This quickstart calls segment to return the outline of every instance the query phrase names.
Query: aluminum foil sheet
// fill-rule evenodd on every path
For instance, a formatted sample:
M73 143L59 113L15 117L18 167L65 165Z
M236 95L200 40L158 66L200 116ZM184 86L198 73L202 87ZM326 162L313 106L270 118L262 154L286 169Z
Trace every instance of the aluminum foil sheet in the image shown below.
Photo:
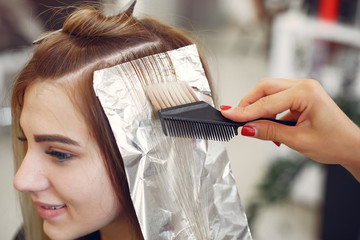
M224 143L211 141L168 137L163 134L160 123L144 91L145 85L153 82L186 81L196 92L199 98L213 104L209 85L207 80L195 45L190 45L185 47L118 65L114 67L96 71L94 75L94 89L108 118L124 162L132 199L142 232L145 239L235 239L252 240L245 214L241 206L239 196L231 170Z

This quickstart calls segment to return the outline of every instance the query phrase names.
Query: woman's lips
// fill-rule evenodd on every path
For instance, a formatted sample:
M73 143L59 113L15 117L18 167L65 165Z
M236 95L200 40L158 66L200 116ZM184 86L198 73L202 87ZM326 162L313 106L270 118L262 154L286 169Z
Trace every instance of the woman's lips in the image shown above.
M56 205L46 204L38 202L35 202L33 203L37 206L37 210L41 218L48 220L52 219L66 212L67 208L65 204Z

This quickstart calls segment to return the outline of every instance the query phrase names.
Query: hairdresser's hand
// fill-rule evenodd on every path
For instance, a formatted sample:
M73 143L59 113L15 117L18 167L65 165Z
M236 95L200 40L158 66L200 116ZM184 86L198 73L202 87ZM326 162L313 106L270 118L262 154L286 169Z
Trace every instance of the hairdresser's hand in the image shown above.
M341 164L351 172L360 181L360 128L350 120L327 94L318 82L313 80L262 79L243 99L237 107L230 108L226 106L221 106L223 115L228 118L235 121L247 121L262 117L270 117L275 118L277 114L290 109L281 119L283 120L296 121L298 125L291 127L267 121L259 121L248 123L242 130L242 134L265 140L271 140L278 143L282 143L318 162L332 164Z

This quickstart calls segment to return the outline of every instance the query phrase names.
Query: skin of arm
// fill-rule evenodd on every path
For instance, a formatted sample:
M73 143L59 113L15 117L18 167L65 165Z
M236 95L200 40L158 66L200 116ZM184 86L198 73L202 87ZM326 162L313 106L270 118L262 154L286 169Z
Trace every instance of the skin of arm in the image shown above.
M325 91L318 81L310 79L302 80L294 80L267 78L260 81L241 101L238 106L226 110L222 110L222 114L226 117L234 121L246 121L255 119L261 117L268 117L275 118L277 114L287 111L281 119L298 122L296 126L287 126L267 121L258 121L249 123L245 126L251 127L255 132L253 137L264 140L270 140L282 143L310 158L321 163L330 164L339 164L346 168L360 182L360 129L355 123L350 120Z

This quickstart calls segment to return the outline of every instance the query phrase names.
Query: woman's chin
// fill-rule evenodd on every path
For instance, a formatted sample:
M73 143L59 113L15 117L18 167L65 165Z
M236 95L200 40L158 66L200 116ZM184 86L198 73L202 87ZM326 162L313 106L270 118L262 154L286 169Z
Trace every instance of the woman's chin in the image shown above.
M45 220L43 224L43 229L45 233L50 239L55 240L67 240L76 239L83 236L87 235L86 233L82 233L77 231L69 228L70 227L63 228L57 225L56 226Z

